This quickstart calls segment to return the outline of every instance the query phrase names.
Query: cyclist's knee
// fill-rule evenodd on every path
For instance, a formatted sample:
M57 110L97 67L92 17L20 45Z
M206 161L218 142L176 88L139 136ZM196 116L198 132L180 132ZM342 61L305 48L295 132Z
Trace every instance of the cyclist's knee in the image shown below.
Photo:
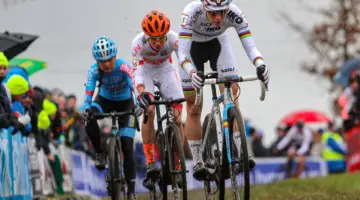
M241 92L241 90L238 84L239 83L232 83L232 85L231 85L233 97L236 98Z
M201 106L196 106L195 104L196 94L194 93L190 94L187 94L185 95L187 111L187 115L191 117L200 117L201 111Z
M182 122L182 118L181 120L183 105L181 104L173 104L172 106L175 119L176 123L179 125L181 125Z

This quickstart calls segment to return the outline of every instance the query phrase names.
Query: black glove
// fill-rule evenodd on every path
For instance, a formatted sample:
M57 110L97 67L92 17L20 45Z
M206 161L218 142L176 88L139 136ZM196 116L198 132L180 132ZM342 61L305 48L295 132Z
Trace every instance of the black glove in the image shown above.
M258 67L257 68L257 75L258 79L262 81L265 85L267 91L268 90L269 74L269 70L267 66L266 65L262 65Z
M88 109L84 109L86 110L82 113L81 114L82 119L85 121L87 121L91 116L91 112L89 108L86 108Z
M138 98L138 103L141 108L146 109L147 109L149 104L152 100L152 94L148 92L143 92L138 96L137 100Z

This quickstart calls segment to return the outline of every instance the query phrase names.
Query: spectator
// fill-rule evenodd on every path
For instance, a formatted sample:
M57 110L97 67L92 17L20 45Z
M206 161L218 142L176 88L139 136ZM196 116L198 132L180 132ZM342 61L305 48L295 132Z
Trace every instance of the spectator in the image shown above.
M329 123L327 131L323 133L322 138L322 142L324 146L324 149L322 153L323 157L327 162L328 168L329 173L336 173L345 172L346 170L345 154L347 153L346 144L340 133L335 132L335 129L333 123Z
M7 58L6 57L3 52L0 52L0 129L3 128L8 128L11 124L11 107L9 99L10 98L7 89L8 88L3 86L5 85L2 83L5 78L7 72L8 62Z
M276 151L276 147L278 144L283 138L286 134L287 126L282 125L278 125L276 129L277 139L271 144L270 149L271 150L270 155L271 156L275 157L279 157L286 156L287 152L288 146L283 149L280 151Z
M296 157L299 157L299 160L295 174L292 175L292 177L297 178L299 178L304 168L305 164L306 157L310 152L311 145L312 139L312 132L309 128L305 127L304 126L304 122L300 121L298 121L295 126L293 126L282 140L280 141L275 150L275 153L283 149L288 145L290 144L291 145L289 149L288 150L288 160L289 166Z
M321 157L322 155L323 148L322 139L322 133L325 131L322 129L318 129L315 133L314 131L313 138L313 142L312 147L310 153L311 156L317 157Z
M262 142L263 136L263 132L254 128L251 128L250 130L251 142L252 152L253 150L254 157L267 157L268 155L268 149L265 148Z

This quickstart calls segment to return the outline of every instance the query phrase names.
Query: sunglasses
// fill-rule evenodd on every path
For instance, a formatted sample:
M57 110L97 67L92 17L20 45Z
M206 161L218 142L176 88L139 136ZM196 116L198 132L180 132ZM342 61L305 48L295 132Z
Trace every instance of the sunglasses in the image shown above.
M161 36L159 37L149 37L148 40L149 42L154 43L159 42L163 43L167 40L167 36Z
M209 10L206 11L209 15L213 17L218 15L225 16L228 11L228 9L224 10L214 11L207 11Z

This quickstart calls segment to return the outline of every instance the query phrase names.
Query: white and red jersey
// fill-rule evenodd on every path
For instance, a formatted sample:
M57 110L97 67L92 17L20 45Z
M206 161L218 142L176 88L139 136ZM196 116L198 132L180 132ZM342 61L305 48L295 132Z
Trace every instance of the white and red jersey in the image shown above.
M234 4L230 4L229 9L221 26L217 26L209 21L206 15L206 13L201 2L199 1L195 1L190 3L184 8L183 13L181 19L181 25L179 35L179 61L181 64L181 66L188 74L193 68L190 57L190 53L191 45L193 41L200 42L207 42L215 38L222 37L227 29L232 27L235 28L246 52L249 58L254 65L257 66L264 64L262 57L260 53L257 49L249 28L248 23L242 11Z
M174 51L178 56L178 34L171 30L167 33L167 40L161 50L157 51L152 48L148 42L147 37L144 33L140 33L133 39L132 44L132 52L133 60L132 58L133 67L136 68L135 75L135 83L136 87L141 84L145 87L145 91L152 93L154 93L155 89L154 86L157 86L162 94L166 98L183 98L183 94L179 74L178 68L172 66L172 61L171 56Z
M164 45L162 49L159 51L154 50L148 43L147 36L143 33L138 34L132 41L132 59L133 67L136 68L137 76L135 80L136 85L143 83L142 76L142 68L156 67L160 67L164 65L168 65L172 67L172 60L171 56L174 51L178 56L178 34L171 30L167 34L167 40ZM140 69L140 74L139 72Z

